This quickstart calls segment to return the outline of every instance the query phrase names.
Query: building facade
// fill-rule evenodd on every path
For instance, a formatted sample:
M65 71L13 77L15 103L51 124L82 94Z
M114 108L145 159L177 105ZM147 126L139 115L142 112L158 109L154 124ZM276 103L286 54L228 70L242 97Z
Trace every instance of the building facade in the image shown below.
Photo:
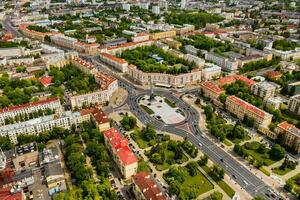
M104 137L105 143L109 150L111 154L113 159L117 165L122 175L125 179L129 179L132 176L137 173L138 163L138 159L128 146L128 142L126 138L123 138L119 132L114 128L112 128L104 132Z
M213 100L217 100L219 98L220 94L225 93L225 91L217 85L210 81L205 81L200 84L202 94L204 95L202 96L209 98Z
M288 106L288 109L289 111L294 113L298 115L300 115L300 95L296 95L289 98Z
M119 58L113 55L106 53L100 53L99 55L101 60L106 63L120 71L124 73L128 71L128 62L125 60L121 58Z
M275 131L278 135L281 134L282 134L283 138L283 143L289 147L291 147L296 153L300 153L300 130L293 125L285 121L277 125L276 129L275 127Z
M235 96L230 96L226 98L226 109L231 113L241 120L244 120L245 116L254 120L256 128L261 126L266 127L271 123L272 119L272 115L262 110L243 100Z
M263 81L265 82L259 82L251 86L251 92L255 95L260 97L264 99L265 100L274 97L277 87L273 84L269 82Z

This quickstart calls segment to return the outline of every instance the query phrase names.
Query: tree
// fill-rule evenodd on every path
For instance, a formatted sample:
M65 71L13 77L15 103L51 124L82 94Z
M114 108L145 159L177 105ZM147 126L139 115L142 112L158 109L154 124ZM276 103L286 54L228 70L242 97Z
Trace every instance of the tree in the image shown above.
M186 168L187 168L190 175L190 176L194 176L197 175L197 170L198 166L196 162L194 161L189 162L186 166Z
M275 160L279 160L283 158L284 157L286 153L285 149L278 144L275 144L271 149L269 153L270 153L270 157Z
M146 141L150 141L155 139L157 138L157 134L154 128L149 124L147 124L146 127L145 127L141 130L141 134L142 138L146 140Z
M14 146L11 142L8 136L0 136L0 148L4 151L12 149Z
M266 200L261 196L257 196L252 199L253 200Z
M206 165L208 161L208 157L207 154L205 154L199 158L201 159L197 161L200 166L205 166Z
M214 164L211 171L212 175L216 181L219 181L223 179L224 177L224 175L225 173L223 168L217 164Z

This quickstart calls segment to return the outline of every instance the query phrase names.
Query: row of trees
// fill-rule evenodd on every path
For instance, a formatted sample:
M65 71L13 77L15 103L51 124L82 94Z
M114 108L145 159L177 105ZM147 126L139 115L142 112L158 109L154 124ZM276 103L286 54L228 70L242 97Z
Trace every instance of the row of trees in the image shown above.
M287 51L294 50L295 48L300 46L300 45L295 42L283 39L284 40L277 40L273 42L273 48L277 49L278 50Z
M123 117L121 121L121 123L125 130L127 131L131 130L136 127L137 122L136 118L132 116L128 116L127 112Z
M269 67L274 66L275 68L278 64L280 60L281 59L274 57L276 58L274 58L270 61L268 61L265 59L257 61L250 62L245 64L242 68L239 68L239 71L242 73L253 71Z

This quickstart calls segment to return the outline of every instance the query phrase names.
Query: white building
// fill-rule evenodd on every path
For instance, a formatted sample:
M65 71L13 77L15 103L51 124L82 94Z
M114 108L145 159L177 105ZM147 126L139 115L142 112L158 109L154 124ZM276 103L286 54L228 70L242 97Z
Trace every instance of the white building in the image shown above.
M75 44L77 41L77 39L65 36L66 35L59 34L58 35L54 35L50 37L52 42L57 45L68 48L73 49L75 48Z
M209 66L202 69L202 76L204 81L211 80L216 77L219 77L221 73L221 67L218 66L213 64L210 64Z
M21 134L31 134L33 135L41 133L52 130L55 127L59 127L69 129L73 124L77 125L82 122L90 120L90 115L82 115L78 112L73 113L69 111L66 112L61 114L57 114L45 116L16 124L7 125L3 126L0 127L0 135L3 136L8 136L13 143L16 144L17 142L17 136Z
M275 109L279 109L281 104L283 101L280 97L274 97L267 99L266 103L266 107L272 108Z
M239 62L235 60L232 60L228 58L224 57L212 52L207 52L205 55L205 59L215 63L219 66L223 67L221 68L227 71L236 71L238 68Z
M267 99L273 97L275 94L276 88L277 90L277 85L271 82L264 81L262 82L257 82L257 83L252 85L251 87L251 91L253 94L258 96L264 99Z
M296 95L291 97L290 98L288 104L288 110L298 115L300 115L300 95Z
M100 53L99 55L101 60L106 63L117 69L122 72L123 72L123 73L128 71L128 62L125 60L112 55L107 53Z
M161 14L160 13L160 7L158 5L154 5L153 7L152 5L152 13L153 13L157 15Z
M197 67L203 67L205 63L205 60L201 58L200 58L197 56L190 54L185 54L183 58L187 61L189 62L193 62L195 63Z
M103 73L104 72L99 72L95 74L95 81L100 85L102 90L107 90L108 92L108 96L111 97L114 92L118 89L118 81L117 79L113 77Z
M274 57L275 56L279 57L283 60L293 60L300 59L300 48L296 48L295 50L287 51L283 51L268 47L265 47L263 52L272 53Z
M22 115L28 115L32 113L37 112L40 110L45 110L49 109L53 111L55 111L55 113L61 113L63 110L59 99L57 98L50 98L52 99L48 99L36 102L24 104L23 105L11 106L0 110L0 124L3 125L5 124L6 119L14 119L18 116L19 117Z

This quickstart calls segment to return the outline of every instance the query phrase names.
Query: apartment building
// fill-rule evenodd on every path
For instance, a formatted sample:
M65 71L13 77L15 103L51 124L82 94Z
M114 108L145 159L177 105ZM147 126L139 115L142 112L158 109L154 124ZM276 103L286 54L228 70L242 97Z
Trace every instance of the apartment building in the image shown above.
M221 95L220 94L225 93L225 91L217 85L210 81L205 81L200 84L202 95L203 93L203 96L211 99L214 100L219 99L217 98Z
M107 90L99 90L97 91L84 94L74 95L68 95L68 99L71 105L72 109L78 108L82 108L84 106L88 106L92 104L95 105L99 105L105 103L109 100L110 97Z
M191 84L196 83L201 81L201 74L202 74L200 69L196 69L188 73L176 75L160 73L146 73L140 70L134 65L129 65L128 68L128 74L130 78L142 85L149 85L151 82L169 87L181 87L186 85L187 84Z
M77 41L77 39L60 34L61 35L54 35L50 37L52 42L57 45L60 46L65 47L71 49L75 49L75 44Z
M156 33L152 33L150 37L150 39L155 40L157 40L167 38L175 37L176 36L176 32L175 30L171 30L169 31L165 31Z
M63 110L62 106L60 102L59 98L52 98L48 99L36 102L28 103L20 105L15 106L11 106L0 110L0 123L1 125L5 125L5 121L8 119L14 119L18 116L19 117L22 115L29 115L32 113L37 112L41 110L45 110L49 109L55 111L55 113L61 113Z
M100 86L102 90L106 90L108 91L108 95L111 96L118 88L118 80L115 78L109 75L102 72L99 72L94 75L95 79L95 80Z
M216 65L211 65L202 69L202 77L204 81L211 80L214 78L216 78L220 76L221 74L221 67L220 67Z
M289 98L288 106L288 109L289 111L294 113L298 115L300 115L300 95L296 95Z
M128 62L125 60L121 58L119 58L113 55L106 53L100 53L99 55L101 60L106 63L120 71L124 73L128 71Z
M163 190L152 176L146 172L143 171L133 176L133 182L132 187L134 195L137 200L167 200L166 196L164 194Z
M109 150L115 163L116 163L122 175L125 179L129 179L132 176L137 173L138 163L138 159L128 146L128 142L126 138L123 138L119 132L114 128L112 128L104 132L104 137L105 143Z
M222 56L212 52L207 52L205 55L205 60L207 60L215 63L223 69L227 71L236 71L238 68L239 64L237 60L232 60L228 58Z
M74 58L72 57L78 57L78 53L73 51L74 52L68 52L66 53L62 52L49 54L43 55L42 54L41 59L45 62L46 66L48 69L49 70L51 66L57 67L60 68L70 63L70 60Z
M194 32L195 30L195 29L194 25L185 24L181 26L179 26L179 25L175 27L176 34L179 35L187 35Z
M288 60L286 61L300 59L300 48L296 48L295 50L287 51L283 51L279 50L269 47L265 47L264 50L264 52L273 54L273 56L279 57L283 60Z
M71 58L71 63L83 72L87 74L93 74L97 73L98 70L97 70L96 66L89 62L81 58L76 56L76 57Z
M40 32L28 29L29 24L23 24L19 26L19 29L25 36L39 40L43 42L46 35L47 36L51 36L56 35L61 33L53 32L49 32L43 33L45 32Z
M95 54L99 53L99 49L100 45L97 43L86 43L78 41L74 43L74 50L75 50L79 52L84 53L91 55L97 55Z
M285 121L277 125L277 126L275 129L275 133L277 133L277 135L282 134L283 138L283 143L289 147L291 147L296 153L300 153L300 129L296 128L295 126Z
M197 67L203 67L205 63L205 60L201 58L200 58L197 56L190 54L184 54L183 59L184 59L189 62L193 62L195 63Z
M59 127L69 129L73 124L76 125L85 121L89 121L90 119L90 115L82 115L78 112L74 112L68 111L67 112L45 116L39 118L33 119L15 124L5 125L0 127L0 135L3 136L8 136L13 143L16 144L17 142L17 136L20 134L31 134L33 135L41 133L52 130L55 127Z
M83 109L80 111L81 115L90 115L92 121L99 130L101 132L105 131L109 129L110 129L110 122L107 116L100 108L96 107L96 108Z
M173 39L174 38L168 38L161 40L163 43L167 44L170 48L179 49L182 45L182 43Z
M237 81L238 80L246 84L249 88L257 82L253 81L255 80L249 79L247 77L240 75L236 75L232 76L227 76L220 78L216 81L219 86L223 86L229 84L231 84Z
M259 82L251 86L251 91L253 94L262 98L265 100L270 99L268 98L274 97L276 89L277 89L276 85L270 82L264 81L263 82Z
M38 166L39 152L38 154L37 144L35 143L31 143L24 145L15 147L14 151L13 152L12 162L14 166L16 171L27 170L31 168L36 167Z
M227 96L226 103L225 103L227 111L235 115L241 120L243 120L246 116L253 119L256 127L260 127L261 126L266 127L271 123L272 119L272 115L262 110L243 100L233 95L228 97Z
M139 42L148 41L150 38L150 34L146 33L139 33L137 34L132 37L132 41L135 42Z

